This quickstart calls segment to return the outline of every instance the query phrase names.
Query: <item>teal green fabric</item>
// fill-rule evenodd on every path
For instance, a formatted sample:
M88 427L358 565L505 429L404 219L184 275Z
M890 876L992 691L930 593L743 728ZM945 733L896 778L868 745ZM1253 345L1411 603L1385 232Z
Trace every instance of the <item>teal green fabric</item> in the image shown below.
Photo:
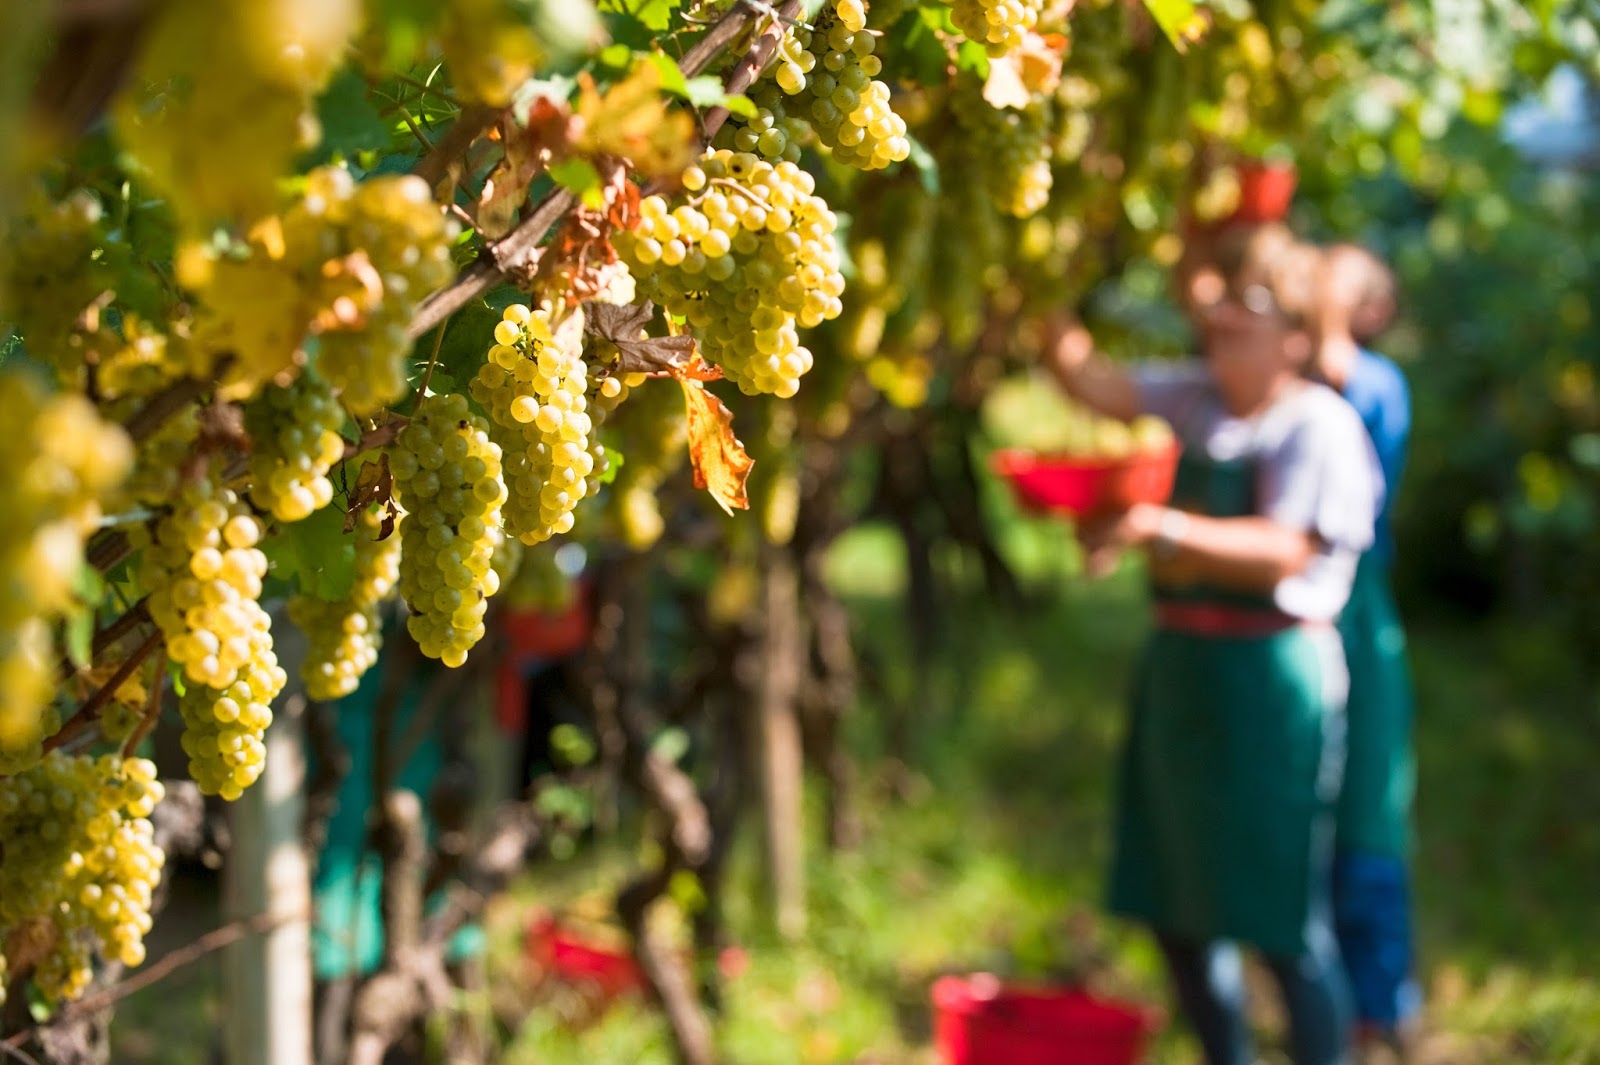
M1248 461L1219 461L1208 458L1196 446L1186 447L1180 458L1169 505L1189 512L1218 517L1250 516L1257 512L1256 466ZM1152 590L1157 602L1212 603L1248 609L1272 610L1274 606L1269 596L1252 594L1199 584L1176 589L1156 587Z
M1410 814L1415 783L1415 766L1411 740L1413 699L1404 632L1392 597L1387 566L1377 552L1367 552L1358 568L1351 597L1339 623L1350 675L1348 708L1348 755L1338 813L1337 848L1403 858L1410 850Z
M313 966L317 979L333 979L353 972L372 973L380 963L384 941L381 920L381 863L377 854L368 848L366 816L371 806L374 741L374 713L382 669L381 663L368 671L356 691L334 705L337 737L350 756L350 770L342 782L312 885L315 914L312 931ZM399 773L396 785L426 798L441 764L437 742L423 742ZM422 674L404 695L396 712L395 735L403 735L418 705L426 673ZM474 925L464 928L450 944L453 959L481 953L484 943L483 929Z
M1110 900L1112 910L1189 941L1238 940L1273 954L1300 956L1311 907L1324 897L1338 780L1342 718L1327 693L1337 690L1338 650L1335 634L1294 627L1265 637L1227 638L1158 630L1147 643L1136 671L1131 725L1123 752ZM1188 454L1180 468L1179 503L1217 518L1238 516L1254 510L1254 465L1216 462ZM1263 597L1211 594L1206 600L1265 605Z

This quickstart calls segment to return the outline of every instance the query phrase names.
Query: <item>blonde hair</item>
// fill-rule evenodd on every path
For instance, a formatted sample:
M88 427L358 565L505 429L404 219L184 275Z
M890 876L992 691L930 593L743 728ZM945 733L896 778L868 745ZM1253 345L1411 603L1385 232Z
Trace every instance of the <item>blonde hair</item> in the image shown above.
M1354 289L1354 305L1352 309L1351 332L1356 341L1366 343L1384 331L1393 320L1397 307L1397 282L1393 270L1366 247L1351 243L1340 243L1328 247L1326 254L1330 259L1337 256L1344 260L1344 269L1349 270Z

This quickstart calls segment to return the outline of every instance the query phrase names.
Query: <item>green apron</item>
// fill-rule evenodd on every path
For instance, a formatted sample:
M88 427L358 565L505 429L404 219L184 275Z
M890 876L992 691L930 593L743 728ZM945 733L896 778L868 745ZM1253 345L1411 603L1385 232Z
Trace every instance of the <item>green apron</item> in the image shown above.
M1342 753L1342 671L1335 632L1296 625L1266 636L1220 637L1158 628L1145 649L1135 675L1132 722L1123 753L1110 901L1112 910L1187 941L1238 940L1275 955L1300 956L1311 909L1325 898ZM1180 463L1174 505L1217 518L1255 514L1255 465L1248 461L1217 462L1189 447ZM1157 588L1157 601L1179 599L1271 610L1270 601L1218 590L1188 589L1180 594Z
M1404 858L1409 849L1411 803L1415 785L1415 767L1411 744L1412 691L1405 651L1405 638L1391 594L1387 564L1373 551L1361 559L1349 602L1338 624L1351 674L1348 707L1348 755L1338 811L1337 848Z

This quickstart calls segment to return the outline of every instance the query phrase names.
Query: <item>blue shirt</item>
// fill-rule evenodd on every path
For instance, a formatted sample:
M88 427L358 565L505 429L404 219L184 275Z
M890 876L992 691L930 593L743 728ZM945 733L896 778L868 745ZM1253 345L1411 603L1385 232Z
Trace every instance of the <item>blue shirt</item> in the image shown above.
M1390 517L1406 457L1411 421L1409 389L1403 373L1395 363L1384 356L1362 349L1348 375L1343 392L1345 399L1355 408L1371 440L1381 467L1385 490L1382 506L1377 519L1374 552L1385 562L1392 561L1395 551Z

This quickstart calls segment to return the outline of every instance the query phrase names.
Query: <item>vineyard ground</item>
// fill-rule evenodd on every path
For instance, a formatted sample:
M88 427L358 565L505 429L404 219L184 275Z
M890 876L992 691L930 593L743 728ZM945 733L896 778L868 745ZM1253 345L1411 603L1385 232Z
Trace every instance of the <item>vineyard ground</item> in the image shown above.
M1150 1002L1163 1001L1158 963L1145 938L1098 916L1099 878L1107 847L1107 794L1122 717L1121 690L1143 616L1136 573L1093 586L1070 577L1066 539L1044 524L1020 523L1007 530L1007 549L1044 603L1028 616L1006 616L977 596L952 608L930 702L916 708L914 775L886 772L881 741L885 707L868 698L853 722L852 741L864 767L859 805L868 846L810 867L811 929L803 944L785 949L762 938L751 902L755 877L748 847L739 856L728 921L748 951L749 969L727 985L726 1059L739 1065L931 1065L926 988L938 972L987 968L1038 974L1066 964L1106 989ZM1528 625L1474 626L1435 620L1412 627L1421 709L1418 892L1421 950L1430 1005L1422 1063L1600 1063L1600 915L1592 891L1600 876L1600 780L1592 770L1597 728L1592 695L1580 692L1560 640ZM171 1065L201 1063L216 1014L214 965L205 965L127 1003L117 1028L117 1062ZM508 1064L666 1065L670 1060L663 1028L649 1011L627 1004L580 1034L567 1033L537 1010L504 1031ZM834 568L856 614L869 661L886 663L884 686L895 695L910 691L894 539L882 530L862 529L841 543ZM567 863L525 885L494 914L495 965L514 966L526 906L614 888L628 872L630 856L603 853ZM1177 1065L1194 1061L1186 1044L1168 1034L1149 1060ZM1259 1019L1269 1031L1277 1023L1264 996Z

